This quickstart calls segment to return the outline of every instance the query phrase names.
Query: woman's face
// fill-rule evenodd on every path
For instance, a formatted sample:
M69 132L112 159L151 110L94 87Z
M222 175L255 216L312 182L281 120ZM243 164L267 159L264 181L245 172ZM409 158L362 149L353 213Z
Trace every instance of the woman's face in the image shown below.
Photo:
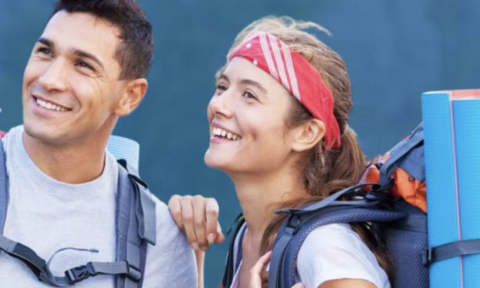
M290 129L286 126L285 122L291 103L289 92L269 74L242 57L235 57L228 64L223 72L217 80L217 89L208 106L208 118L210 126L210 144L205 156L205 161L208 166L232 173L268 173L280 168L287 163L286 159L292 154Z

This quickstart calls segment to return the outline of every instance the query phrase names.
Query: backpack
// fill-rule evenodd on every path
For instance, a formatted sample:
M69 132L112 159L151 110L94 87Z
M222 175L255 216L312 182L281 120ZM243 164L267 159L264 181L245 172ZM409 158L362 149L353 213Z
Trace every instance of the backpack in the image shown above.
M139 178L134 168L124 160L118 160L119 172L116 211L116 262L89 262L84 265L67 269L64 276L56 276L52 274L46 261L38 256L31 248L7 238L3 233L8 204L8 176L6 172L6 161L3 146L3 140L0 139L0 250L24 262L41 281L52 286L62 287L69 286L93 276L102 275L116 275L115 288L141 288L143 283L143 272L145 268L147 244L156 245L156 228L155 203L150 196L147 184Z
M368 167L360 183L337 192L318 202L309 204L301 208L282 209L275 212L288 214L287 218L279 229L274 244L269 269L268 288L290 288L295 284L296 262L300 248L309 233L316 228L327 224L342 223L368 222L375 228L372 230L382 232L384 248L390 255L394 274L391 284L394 288L412 287L421 288L429 288L429 265L434 262L461 255L476 253L480 253L480 241L461 241L429 248L425 195L425 172L423 156L423 124L420 124L417 128L383 156L379 158L377 163ZM230 287L240 259L234 259L234 247L235 235L231 244L222 283L224 287ZM338 199L347 194L355 195L354 200L339 201ZM238 234L244 222L240 221L234 234Z

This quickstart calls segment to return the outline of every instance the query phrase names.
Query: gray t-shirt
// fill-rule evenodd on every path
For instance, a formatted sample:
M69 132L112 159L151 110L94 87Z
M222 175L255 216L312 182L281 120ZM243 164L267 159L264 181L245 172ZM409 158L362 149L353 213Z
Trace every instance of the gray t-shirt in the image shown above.
M104 171L100 177L90 182L75 185L59 182L45 174L35 165L25 150L22 139L23 126L11 129L4 140L5 151L7 159L7 168L10 196L4 232L5 236L26 245L35 250L38 255L47 260L58 250L67 247L98 249L98 253L70 250L61 251L54 256L50 266L55 275L62 276L65 270L94 261L115 261L115 206L118 175L118 166L113 156L107 152ZM180 287L197 287L197 275L194 254L185 238L173 221L167 206L152 195L157 205L156 211L157 221L157 246L148 245L147 261L143 288ZM24 263L0 251L0 287L26 288L51 287L40 282ZM75 284L77 288L87 287L106 288L114 288L114 276L99 275Z

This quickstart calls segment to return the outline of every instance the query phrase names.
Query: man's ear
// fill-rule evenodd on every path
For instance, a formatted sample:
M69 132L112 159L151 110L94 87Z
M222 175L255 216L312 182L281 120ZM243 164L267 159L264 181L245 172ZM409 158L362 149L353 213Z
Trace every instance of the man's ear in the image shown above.
M119 116L125 116L129 114L138 106L145 95L147 90L148 84L147 80L144 78L140 78L132 80L127 80L122 90L121 94L121 98L114 112Z
M325 134L325 126L323 122L317 119L313 119L295 128L293 132L293 137L292 149L297 152L303 152L308 150L312 148L320 142L323 138Z

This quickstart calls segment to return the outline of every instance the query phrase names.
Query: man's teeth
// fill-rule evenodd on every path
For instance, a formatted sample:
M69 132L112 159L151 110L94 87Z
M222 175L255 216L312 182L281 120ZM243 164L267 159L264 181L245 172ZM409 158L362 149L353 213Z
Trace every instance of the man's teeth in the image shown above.
M63 107L55 105L55 104L49 102L43 101L45 100L39 99L37 97L36 102L39 106L47 109L61 112L66 111L67 111L67 109Z
M213 135L229 139L235 141L240 139L241 137L235 134L231 133L219 128L215 127L214 129L213 127Z

